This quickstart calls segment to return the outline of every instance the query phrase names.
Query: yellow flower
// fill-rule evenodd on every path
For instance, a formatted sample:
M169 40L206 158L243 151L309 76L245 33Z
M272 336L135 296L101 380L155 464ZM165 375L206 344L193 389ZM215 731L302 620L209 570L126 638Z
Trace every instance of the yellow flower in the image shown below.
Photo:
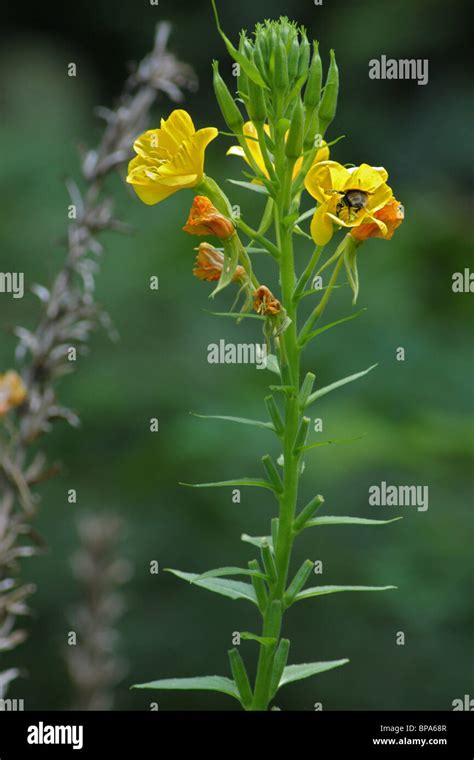
M160 129L149 130L140 136L134 143L134 150L138 155L129 163L127 180L133 187L140 199L147 204L154 204L160 202L179 190L194 187L202 181L205 149L218 133L217 128L209 127L196 131L192 119L185 110L174 110L167 120L161 120Z
M388 204L374 214L375 219L382 221L386 227L385 234L376 223L370 222L359 226L352 229L351 236L360 241L364 241L371 237L380 237L386 239L391 239L395 231L402 223L404 219L404 208L394 197Z
M319 203L311 224L311 234L316 244L322 246L329 242L333 234L333 224L345 227L355 227L368 222L374 223L385 236L387 229L385 223L375 216L375 212L386 206L393 196L392 191L386 183L388 175L383 167L372 167L366 164L348 169L335 161L324 161L311 168L305 178L305 186L308 191Z
M0 416L4 415L13 408L21 405L26 398L27 393L26 389L20 376L14 371L10 370L3 374L0 374Z
M248 148L255 162L262 173L268 179L269 177L258 139L257 130L253 122L249 121L243 125L243 131ZM327 160L329 157L329 148L324 140L321 147L317 152L313 162L313 166L318 162ZM227 155L235 155L243 158L248 164L249 162L241 145L234 145L227 151ZM293 174L293 180L297 177L300 172L303 161L303 157L299 157L295 163ZM269 125L265 124L263 129L268 136L270 132Z

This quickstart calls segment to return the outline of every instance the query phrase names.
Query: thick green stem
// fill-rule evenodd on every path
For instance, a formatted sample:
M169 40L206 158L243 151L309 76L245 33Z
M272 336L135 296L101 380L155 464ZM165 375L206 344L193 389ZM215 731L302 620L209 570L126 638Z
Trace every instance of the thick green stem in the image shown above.
M264 617L262 636L280 636L284 598L293 543L293 523L297 500L299 473L299 456L293 451L300 423L301 414L298 403L298 394L300 382L300 350L297 337L297 306L294 302L295 274L292 235L281 222L285 209L276 215L277 223L277 237L280 243L281 257L281 267L280 272L283 304L291 321L280 340L280 365L282 369L282 380L288 378L295 391L286 395L285 414L285 427L283 435L284 477L284 489L279 500L279 523L275 554L276 578L270 593ZM251 710L266 710L273 694L270 693L276 644L271 647L261 645L253 700ZM275 610L271 621L271 602L276 600L281 602L279 620L274 620Z

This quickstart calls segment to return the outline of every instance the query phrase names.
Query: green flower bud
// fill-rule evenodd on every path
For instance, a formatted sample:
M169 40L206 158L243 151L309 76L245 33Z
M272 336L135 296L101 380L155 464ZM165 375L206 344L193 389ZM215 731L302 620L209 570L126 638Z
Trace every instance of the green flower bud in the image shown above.
M295 575L284 596L285 606L290 606L293 602L296 596L302 589L306 583L312 572L315 564L310 560L305 560Z
M278 39L275 49L275 56L273 78L274 87L276 91L282 94L286 93L289 87L288 68L288 61L286 49L282 41Z
M246 73L243 69L239 63L239 74L237 80L238 86L238 90L242 97L248 97L248 77ZM241 54L245 55L245 44L246 40L244 32L242 33L240 39L239 50Z
M299 57L298 63L297 80L308 74L308 70L310 59L310 52L311 48L305 32L302 29L301 35L301 39Z
M305 90L304 103L306 109L310 110L317 107L320 101L322 76L322 64L318 48L318 43L314 40L313 47L313 55L309 69L308 78Z
M285 146L285 152L287 157L291 159L296 159L300 157L303 151L303 147L305 120L304 108L300 97L298 97L294 108L292 114L288 137Z
M267 63L268 57L266 53L259 44L256 44L253 51L254 62L262 77L266 81L268 81L269 73Z
M288 56L288 71L289 81L292 82L296 79L298 72L298 68L300 52L300 48L297 37L295 35L290 45Z
M319 135L319 118L318 109L314 108L307 122L304 140L304 151L309 150L315 146L315 138L318 133Z
M249 95L247 108L250 118L254 123L265 122L267 115L267 111L264 90L249 79L248 88L248 93Z
M245 666L240 654L236 648L232 648L228 653L232 674L244 706L248 706L251 704L253 695L251 687Z
M215 93L223 116L226 123L231 130L238 134L242 133L243 121L243 117L232 96L228 88L219 73L218 62L214 60L213 65L213 84Z
M336 112L339 86L339 75L334 50L330 51L331 58L324 91L319 107L319 112L320 132L323 136L329 124L333 121Z

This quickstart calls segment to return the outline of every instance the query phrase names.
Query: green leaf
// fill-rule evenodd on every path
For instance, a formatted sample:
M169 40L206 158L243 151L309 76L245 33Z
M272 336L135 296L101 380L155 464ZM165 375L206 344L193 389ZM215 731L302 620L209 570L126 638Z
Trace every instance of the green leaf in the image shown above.
M239 247L226 240L224 243L224 258L222 271L216 287L211 293L209 297L212 298L219 292L228 286L232 282L239 260Z
M312 403L316 400L330 392L351 382L356 380L361 377L367 374L377 366L379 366L376 363L365 370L344 378L335 382L316 391L309 396L306 407Z
M274 645L277 641L277 639L272 637L265 637L254 634L250 632L245 631L240 633L240 638L243 640L250 640L255 641L265 646L270 646Z
M244 533L240 536L242 541L248 543L262 549L262 545L268 544L272 549L273 545L271 536L266 536L254 537Z
M305 663L287 666L284 670L278 685L278 689L286 684L307 678L343 665L348 663L349 659L345 658L340 660L321 662Z
M196 581L208 578L214 578L223 577L231 575L242 575L255 576L266 580L267 576L262 572L256 571L238 567L228 566L210 570L196 576L197 577L189 582L196 583Z
M227 181L235 185L242 187L247 190L255 192L260 194L269 195L268 191L266 187L260 184L249 182L228 179Z
M280 369L277 357L273 354L269 354L267 357L266 366L266 368L279 376L280 376Z
M166 568L166 572L170 572L179 578L195 583L195 584L213 592L226 596L233 599L244 599L257 604L256 596L252 585L237 581L226 580L217 578L215 579L211 578L198 580L200 574L183 572L182 571Z
M359 316L368 309L364 308L357 313L335 321L316 330L310 333L305 339L303 345L305 345L318 335L329 329L341 324L353 320Z
M203 311L205 311L210 314L215 316L226 317L234 318L240 321L243 318L250 318L259 320L264 321L265 317L257 314L236 312L215 312L208 310L204 309Z
M235 47L227 37L221 28L217 10L215 0L212 0L212 4L218 31L226 46L228 52L233 59L240 64L240 65L249 78L258 85L268 90L268 88L259 71L253 62L250 61L238 50Z
M204 415L192 412L191 413L192 415L203 419L211 419L227 421L242 424L270 430L275 431L273 424L269 422L231 416L211 415Z
M216 482L193 484L181 482L178 485L195 488L231 487L244 487L251 486L265 488L274 492L273 486L268 481L261 479L241 478L241 479Z
M302 452L308 451L322 446L336 444L342 444L351 442L362 439L365 435L360 435L362 436L357 436L352 438L346 439L336 439L319 442L315 442L311 444L305 446L300 449L301 453Z
M317 596L341 592L352 591L383 591L398 588L392 585L380 587L370 586L345 586L329 585L327 586L319 586L306 589L298 593L293 601L298 601Z
M353 292L353 306L357 301L359 290L359 279L357 263L357 246L348 246L344 252L344 262L349 283Z
M178 678L163 679L140 684L133 685L132 688L143 689L168 690L205 690L222 692L240 701L240 697L235 682L227 677L217 676L202 676L204 677Z
M369 525L382 525L391 523L403 519L403 517L397 517L386 520L379 520L346 516L324 516L312 519L305 523L305 527L312 527L322 525L339 525L346 524Z

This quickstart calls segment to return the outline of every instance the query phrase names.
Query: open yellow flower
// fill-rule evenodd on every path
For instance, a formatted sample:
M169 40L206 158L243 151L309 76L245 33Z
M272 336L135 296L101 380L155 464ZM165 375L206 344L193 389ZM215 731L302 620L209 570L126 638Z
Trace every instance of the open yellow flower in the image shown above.
M192 119L186 111L178 109L173 111L167 120L162 119L160 128L146 131L134 142L134 150L138 155L129 163L127 180L144 203L152 205L165 199L179 190L194 187L202 181L205 149L218 133L217 128L209 127L196 131Z
M389 203L393 196L391 188L386 184L388 173L383 167L372 167L366 164L348 169L335 161L324 161L312 167L305 178L305 188L320 203L313 217L311 225L311 234L316 244L322 246L328 243L333 235L334 224L344 227L357 227L362 224L370 222L376 224L381 233L386 235L386 224L375 216L376 212Z
M268 179L269 177L258 139L257 129L252 121L247 121L243 127L243 133L245 137L248 148L255 162L262 173ZM329 148L324 140L321 147L317 152L313 162L313 166L318 162L327 160L329 157ZM240 145L236 145L229 148L226 155L235 155L242 158L249 163L244 150ZM295 163L293 174L293 180L297 177L301 170L303 159L301 156ZM269 125L265 123L264 128L265 133L269 136L270 132Z

